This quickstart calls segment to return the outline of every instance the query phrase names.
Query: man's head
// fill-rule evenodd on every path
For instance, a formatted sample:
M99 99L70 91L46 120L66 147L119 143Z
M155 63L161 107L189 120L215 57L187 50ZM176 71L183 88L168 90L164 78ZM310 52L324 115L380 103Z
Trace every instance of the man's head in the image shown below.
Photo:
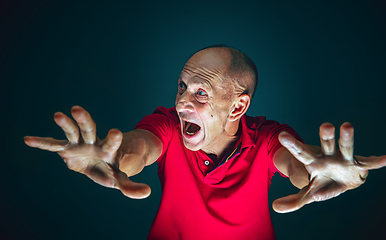
M230 57L229 59L230 61L228 68L224 75L224 81L230 81L235 89L235 94L248 94L252 99L255 93L258 81L258 76L257 69L255 65L251 59L245 54L235 49L222 44L214 45L205 48L200 51L208 49L216 48L224 50L229 53Z
M195 151L201 149L209 153L213 149L225 139L234 137L237 131L241 116L247 111L257 83L257 75L256 68L252 61L244 54L234 49L224 46L213 46L205 49L198 52L191 57L185 65L181 73L178 83L178 91L176 99L176 108L180 118L183 138L185 146L189 149Z

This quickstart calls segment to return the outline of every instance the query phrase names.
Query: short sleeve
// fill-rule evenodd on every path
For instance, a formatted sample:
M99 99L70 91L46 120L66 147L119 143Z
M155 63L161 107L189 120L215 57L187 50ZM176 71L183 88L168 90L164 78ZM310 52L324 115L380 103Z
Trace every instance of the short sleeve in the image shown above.
M175 131L178 126L179 120L175 108L169 108L169 109L162 107L158 107L152 114L148 115L141 120L135 127L135 129L142 129L147 130L151 132L157 136L161 141L163 145L162 156L167 149Z
M283 147L280 142L278 138L280 132L285 131L286 131L300 141L304 143L304 142L296 132L289 126L285 124L278 124L278 125L272 128L268 133L268 154L270 159L269 164L269 169L271 176L269 177L273 177L274 173L278 172L282 175L280 176L287 177L281 173L276 167L273 162L273 157L277 150Z

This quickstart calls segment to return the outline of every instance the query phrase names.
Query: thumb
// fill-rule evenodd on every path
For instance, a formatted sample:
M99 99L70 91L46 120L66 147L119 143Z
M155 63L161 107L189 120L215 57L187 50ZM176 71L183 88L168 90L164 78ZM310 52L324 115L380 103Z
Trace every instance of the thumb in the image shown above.
M309 186L307 186L302 189L296 194L295 194L280 198L274 201L272 205L274 211L278 212L279 213L287 213L295 211L299 209L305 205L306 204L313 202L313 201L309 194L306 194L309 192L308 189Z
M121 172L116 175L116 178L118 187L124 195L130 198L135 199L143 199L148 197L151 193L151 189L147 184L141 183L137 183L130 180L125 173Z
M335 197L349 189L347 187L335 181L330 178L322 177L316 177L311 180L309 185L300 190L298 194L291 195L278 199L273 202L273 208L276 212L281 213L285 213L295 211L299 209L305 205L317 201L323 201Z

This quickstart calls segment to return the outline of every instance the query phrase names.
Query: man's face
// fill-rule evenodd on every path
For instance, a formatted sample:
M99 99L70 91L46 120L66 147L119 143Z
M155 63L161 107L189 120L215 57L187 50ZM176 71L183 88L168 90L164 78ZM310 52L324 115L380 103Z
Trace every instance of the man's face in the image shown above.
M222 77L229 65L230 58L227 52L216 47L215 49L206 49L195 54L186 64L181 73L178 83L178 91L176 99L176 107L180 120L183 139L185 147L193 151L202 150L210 151L213 147L225 133L224 130L228 115L232 106L232 96L228 86L222 83Z

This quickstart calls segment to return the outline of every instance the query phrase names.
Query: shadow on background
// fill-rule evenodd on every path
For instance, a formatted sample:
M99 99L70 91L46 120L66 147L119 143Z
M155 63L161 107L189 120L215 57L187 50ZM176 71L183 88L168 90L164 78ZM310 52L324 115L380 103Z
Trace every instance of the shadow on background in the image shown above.
M0 206L0 235L10 239L145 239L157 210L161 195L156 164L132 179L148 183L152 188L152 195L146 200L133 200L125 197L118 191L100 187L85 177L68 170L58 155L26 147L23 142L24 135L47 136L62 139L64 135L51 118L57 110L69 114L71 106L80 105L89 111L97 124L99 137L104 138L110 128L118 128L122 131L130 131L139 120L159 106L173 107L177 86L177 78L186 60L196 51L209 45L223 43L242 50L254 60L259 70L259 86L248 115L262 115L290 125L310 144L318 144L318 127L327 120L338 126L348 120L356 127L356 155L385 155L385 127L386 31L385 27L386 7L383 1L320 1L309 3L302 1L252 1L185 2L89 1L8 1L0 4L0 78L3 84L3 105L2 110L3 128ZM330 201L309 205L294 213L284 215L271 212L278 239L377 239L386 234L384 226L386 169L371 172L365 185ZM297 192L287 179L276 176L271 186L270 200Z

